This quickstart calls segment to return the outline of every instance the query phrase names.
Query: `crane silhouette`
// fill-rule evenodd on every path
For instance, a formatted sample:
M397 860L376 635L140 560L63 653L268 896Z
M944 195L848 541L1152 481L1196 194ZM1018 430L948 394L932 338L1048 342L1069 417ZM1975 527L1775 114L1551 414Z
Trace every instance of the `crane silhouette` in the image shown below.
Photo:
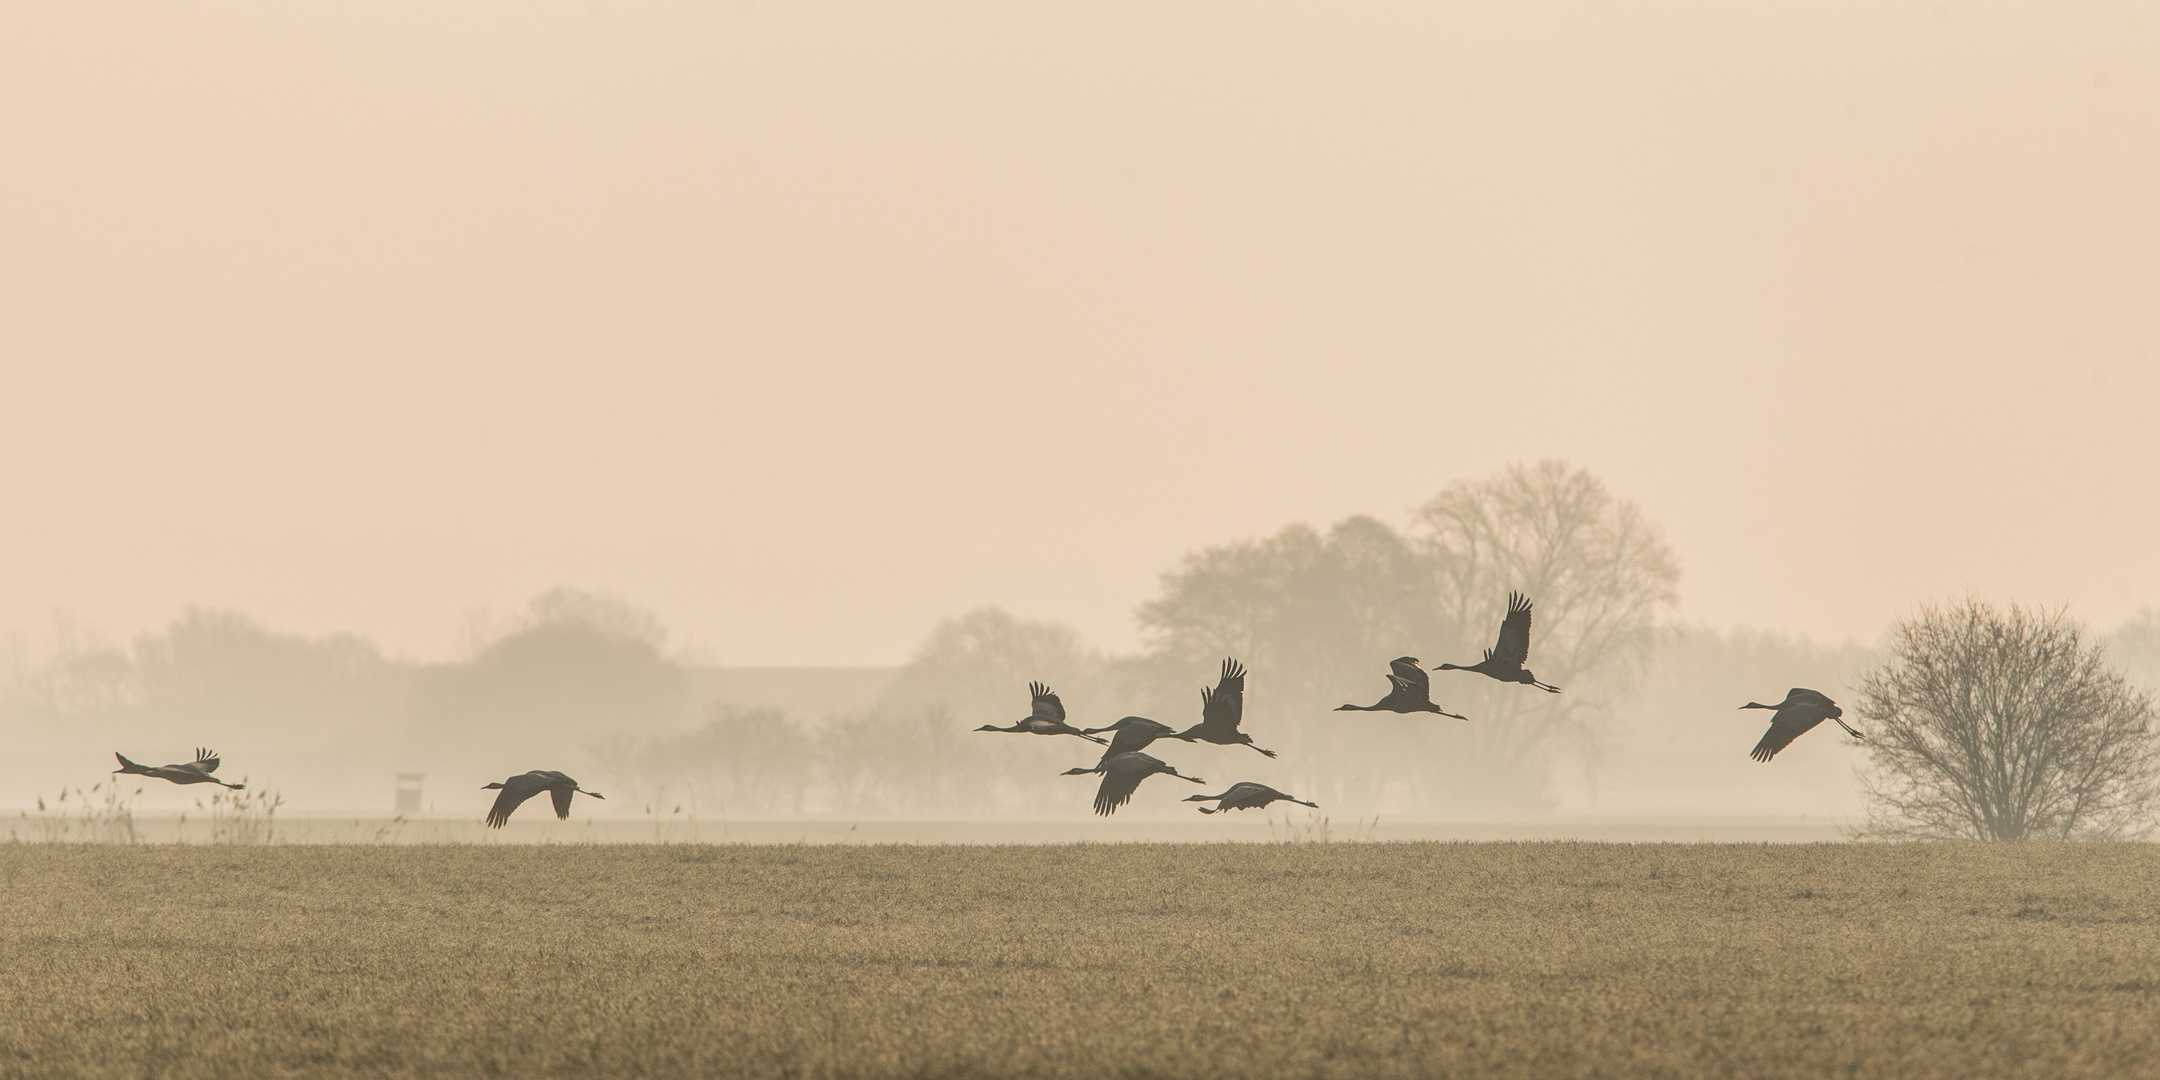
M1175 729L1145 717L1127 716L1108 726L1085 730L1083 734L1090 735L1107 731L1116 732L1097 764L1119 754L1141 751L1159 738L1175 736Z
M1743 705L1741 709L1762 709L1775 711L1770 726L1749 755L1758 762L1767 762L1801 735L1817 726L1825 719L1833 720L1855 739L1866 740L1864 734L1842 721L1842 709L1830 698L1815 690L1795 687L1790 689L1784 700L1774 705L1765 705L1753 702Z
M1484 660L1472 665L1439 664L1435 670L1458 670L1478 672L1500 681L1529 684L1552 693L1559 693L1561 688L1540 682L1524 666L1528 658L1532 612L1531 602L1521 593L1510 591L1508 598L1508 611L1501 627L1495 647L1484 651Z
M1373 706L1339 705L1335 711L1385 711L1404 714L1428 712L1463 720L1468 717L1446 712L1430 700L1430 677L1415 657L1404 656L1390 662L1390 692Z
M1289 801L1317 809L1317 804L1298 799L1265 785L1253 782L1238 782L1219 795L1193 795L1182 801L1198 802L1217 801L1218 805L1213 808L1203 806L1198 808L1203 814L1213 814L1235 809L1240 810L1265 807L1275 801Z
M498 829L504 826L513 812L526 801L544 791L550 793L558 819L567 820L573 794L584 794L597 799L605 799L598 793L583 790L574 779L559 771L534 770L514 776L505 781L486 784L482 790L500 789L501 793L496 799L487 816L487 825Z
M1044 683L1032 681L1029 686L1032 697L1032 713L1009 727L1000 727L985 724L974 730L1009 733L1029 733L1041 735L1073 735L1101 745L1106 741L1066 724L1066 713L1059 696Z
M214 783L233 790L243 790L246 785L225 782L212 775L222 762L213 750L198 748L193 762L169 764L153 768L141 765L116 752L121 768L113 771L117 774L142 775L164 779L177 784Z
M1246 745L1270 758L1278 757L1276 752L1257 747L1249 735L1239 730L1243 711L1245 670L1235 659L1225 659L1217 685L1212 691L1202 688L1203 719L1200 724L1168 737L1190 742L1202 741L1220 745Z
M1106 817L1128 802L1142 781L1160 772L1197 784L1205 783L1204 779L1181 774L1172 766L1146 753L1131 752L1107 758L1092 769L1070 769L1064 775L1099 773L1103 776L1093 803L1094 813Z

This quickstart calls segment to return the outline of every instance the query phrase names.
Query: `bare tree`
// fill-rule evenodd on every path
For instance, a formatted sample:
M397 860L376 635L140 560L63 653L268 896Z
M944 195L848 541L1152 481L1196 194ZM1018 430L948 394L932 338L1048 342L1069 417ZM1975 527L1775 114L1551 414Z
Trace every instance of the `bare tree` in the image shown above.
M1442 645L1454 662L1471 659L1494 643L1510 590L1520 590L1536 601L1531 663L1541 680L1565 687L1563 695L1523 694L1518 686L1466 679L1464 688L1436 680L1435 691L1482 721L1472 733L1483 766L1476 776L1518 785L1530 782L1556 744L1572 744L1589 766L1597 752L1593 719L1608 711L1644 667L1666 614L1677 600L1678 562L1661 531L1634 503L1617 498L1592 473L1547 459L1534 465L1511 465L1488 479L1456 483L1415 511L1415 532L1437 578L1437 600L1460 635Z
M1178 568L1163 575L1161 595L1140 608L1139 620L1152 639L1149 654L1125 666L1137 711L1183 726L1199 720L1199 687L1212 682L1222 658L1237 657L1250 671L1243 727L1285 755L1298 786L1330 805L1377 805L1392 786L1422 806L1431 801L1430 764L1448 753L1445 737L1428 723L1397 722L1344 723L1333 708L1384 687L1387 661L1456 635L1433 600L1433 569L1401 534L1376 518L1355 515L1324 532L1296 523L1269 537L1206 548L1187 555Z
M2104 663L2104 650L2086 643L2082 628L2060 612L2030 611L2012 604L2006 613L1976 598L1943 607L1929 606L1893 627L1888 656L1861 679L1857 709L1876 771L1866 780L1870 807L1868 834L1882 837L1991 840L2128 838L2151 831L2154 798L2160 794L2160 743L2154 739L2154 700Z
M0 714L11 717L70 718L119 715L141 707L142 691L134 658L126 647L112 642L90 626L63 613L55 613L48 640L37 650L22 649L7 686L0 688Z
M1365 691L1380 680L1386 661L1455 630L1431 599L1434 580L1432 569L1400 534L1375 518L1358 516L1344 519L1324 534L1300 523L1270 537L1207 548L1187 555L1179 568L1164 575L1162 595L1139 608L1139 621L1152 637L1151 655L1162 664L1179 705L1186 705L1224 656L1236 656L1266 682L1268 693L1247 703L1253 715L1266 716L1272 703L1297 716L1332 710L1348 693Z
M395 719L402 707L410 673L365 639L346 634L311 637L274 631L238 612L190 607L162 630L138 636L129 647L114 646L63 621L56 655L42 668L25 672L5 694L18 711L60 719L107 720L138 718L200 731L205 724L240 736L289 735L297 728L346 733L362 732Z
M1348 518L1324 534L1298 524L1265 539L1202 549L1164 577L1162 595L1142 607L1139 619L1152 636L1147 699L1165 679L1188 697L1223 655L1236 655L1253 671L1247 702L1247 726L1294 733L1277 747L1298 760L1296 782L1330 804L1369 805L1401 799L1421 810L1535 812L1547 797L1550 748L1560 735L1583 735L1645 662L1659 622L1676 598L1677 561L1655 525L1587 472L1545 461L1450 487L1417 510L1407 535L1369 517ZM1474 721L1458 731L1415 720L1343 720L1333 707L1378 688L1388 660L1405 654L1433 662L1472 659L1495 642L1510 589L1525 590L1537 601L1531 660L1540 677L1568 688L1558 696L1471 676L1437 676L1432 697ZM1340 764L1327 773L1308 772L1319 759Z

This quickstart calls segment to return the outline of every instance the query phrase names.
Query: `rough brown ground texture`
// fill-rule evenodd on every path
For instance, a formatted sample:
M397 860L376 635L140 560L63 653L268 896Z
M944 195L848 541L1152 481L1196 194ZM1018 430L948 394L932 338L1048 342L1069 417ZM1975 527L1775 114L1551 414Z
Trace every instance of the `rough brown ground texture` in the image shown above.
M1412 844L957 847L0 847L0 1076L1331 1076L2153 1076L2160 1068L2160 851L2144 845L2094 846Z

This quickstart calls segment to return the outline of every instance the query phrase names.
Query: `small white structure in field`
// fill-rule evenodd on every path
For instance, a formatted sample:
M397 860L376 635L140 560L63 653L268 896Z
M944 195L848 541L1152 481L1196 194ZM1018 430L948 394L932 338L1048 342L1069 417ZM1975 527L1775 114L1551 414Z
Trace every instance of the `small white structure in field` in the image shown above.
M397 773L397 780L393 812L398 815L416 815L422 811L422 783L426 774L422 773L401 773Z

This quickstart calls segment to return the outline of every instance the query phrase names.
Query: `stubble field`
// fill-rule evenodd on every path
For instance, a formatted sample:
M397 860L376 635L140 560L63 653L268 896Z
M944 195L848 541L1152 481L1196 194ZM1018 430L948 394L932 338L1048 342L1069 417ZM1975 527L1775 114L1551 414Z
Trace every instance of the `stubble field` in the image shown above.
M68 1076L1489 1076L2131 1076L2160 1074L2160 853L2147 846L1400 844L1297 845L434 847L0 847L0 1076Z

